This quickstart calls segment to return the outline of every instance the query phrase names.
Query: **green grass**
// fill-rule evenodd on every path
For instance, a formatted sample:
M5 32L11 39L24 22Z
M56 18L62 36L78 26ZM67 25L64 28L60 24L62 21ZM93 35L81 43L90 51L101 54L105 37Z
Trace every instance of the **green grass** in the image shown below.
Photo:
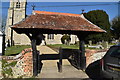
M116 45L116 43L109 43L109 45Z
M49 45L46 46L57 48L63 47L62 48L75 49L79 49L79 46L77 45L70 45L60 44L56 44L52 45L53 44Z
M79 49L79 45L71 45L59 44L50 44L52 45L47 45L48 47L55 48L59 49L61 47L62 48L75 49ZM86 48L84 49L87 49L98 50L100 49L94 48L84 47ZM95 44L94 43L94 45L95 45Z
M101 50L98 48L96 48L86 47L85 49L97 50Z
M5 56L8 56L18 54L24 49L27 48L31 48L31 46L25 45L15 45L17 46L7 47L5 52Z

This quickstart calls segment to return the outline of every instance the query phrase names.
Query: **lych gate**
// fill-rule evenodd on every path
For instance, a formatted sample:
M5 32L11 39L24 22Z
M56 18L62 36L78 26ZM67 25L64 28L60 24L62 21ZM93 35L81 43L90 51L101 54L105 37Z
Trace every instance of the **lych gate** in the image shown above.
M81 15L77 14L63 13L48 12L42 11L34 11L34 14L28 17L24 20L20 22L19 23L12 26L11 28L16 31L16 32L20 34L24 33L25 34L30 38L32 46L33 52L33 76L35 76L37 75L38 67L37 69L38 60L37 55L36 44L40 44L41 43L43 38L43 34L72 34L77 35L77 36L79 39L80 43L79 50L80 50L79 54L78 58L79 56L80 65L79 65L81 69L85 69L86 65L86 60L84 42L85 37L86 37L90 34L97 33L106 32L97 26L93 24L86 19L84 17L81 13Z

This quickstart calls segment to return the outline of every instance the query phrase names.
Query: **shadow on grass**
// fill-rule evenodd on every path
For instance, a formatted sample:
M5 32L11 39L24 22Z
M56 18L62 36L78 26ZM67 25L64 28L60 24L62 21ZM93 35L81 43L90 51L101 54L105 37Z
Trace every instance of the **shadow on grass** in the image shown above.
M18 53L9 55L7 56L15 56L21 53Z

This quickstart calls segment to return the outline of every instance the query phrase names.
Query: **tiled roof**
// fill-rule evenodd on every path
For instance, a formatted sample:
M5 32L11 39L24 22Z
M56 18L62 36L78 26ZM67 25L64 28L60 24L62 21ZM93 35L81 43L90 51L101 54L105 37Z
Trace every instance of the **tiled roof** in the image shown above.
M53 12L39 11L34 11L34 14L28 17L23 21L19 22L19 23L12 26L13 29L20 28L30 28L34 29L32 28L43 29L58 30L64 30L79 31L91 31L100 32L104 32L106 31L102 29L92 23L85 18L84 17L81 13L81 15L79 14L62 13Z
M54 15L58 15L71 16L75 16L73 17L77 16L76 17L78 16L79 18L80 14L75 14L67 13L63 13L53 12L41 11L35 11L32 13L37 14L35 13L40 14L45 14Z

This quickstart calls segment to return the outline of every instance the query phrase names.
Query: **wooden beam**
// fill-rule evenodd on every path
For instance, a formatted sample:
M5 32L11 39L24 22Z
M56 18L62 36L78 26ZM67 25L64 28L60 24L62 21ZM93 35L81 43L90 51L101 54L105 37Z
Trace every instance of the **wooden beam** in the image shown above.
M32 51L33 49L32 53L33 57L33 75L34 77L37 76L38 73L40 73L40 68L41 70L42 64L40 58L39 54L40 55L41 54L37 51L36 46L36 45L40 45L42 41L43 37L44 38L43 34L42 34L35 32L31 33L27 32L28 33L25 33L29 38L31 41Z
M59 58L60 70L59 72L62 72L62 51L61 46L59 52L60 50L59 55L60 58Z
M81 63L81 59L80 61L81 56L80 58L81 52L79 49L77 53L78 53L78 57L77 61L78 59L77 64L77 68L80 69L81 69L81 65L80 67Z
M33 58L33 76L37 76L37 55L36 44L36 40L34 39L32 39L32 48L33 52L32 50Z
M11 28L11 46L15 45L14 44L13 41L14 43L13 36L13 30Z
M37 55L36 42L36 38L34 37L32 39L31 46L32 44L32 48L33 52L32 50L33 58L33 76L37 76L37 68L38 70L37 66L38 62L37 61L37 57L38 59ZM32 35L34 36L34 34Z
M3 36L2 48L2 55L5 55L5 35L4 32L2 36Z
M86 38L80 35L77 35L79 39L79 44L80 56L80 68L83 70L87 69L86 68L86 61L85 50L85 46L84 39Z
M59 62L57 62L58 68L58 72L62 72L62 50L60 46L59 51Z
M37 75L40 71L41 66L42 68L42 63L40 62L41 60L40 59L40 55L39 57L40 53L39 54L36 48L36 45L40 45L44 37L43 34L41 34L34 32L35 33L31 33L33 35L30 35L30 33L27 33L25 34L30 38L33 52L33 76L37 76Z
M82 70L85 70L86 68L86 62L85 49L85 45L84 40L80 40L80 44L79 48L81 52L80 57L80 66Z

